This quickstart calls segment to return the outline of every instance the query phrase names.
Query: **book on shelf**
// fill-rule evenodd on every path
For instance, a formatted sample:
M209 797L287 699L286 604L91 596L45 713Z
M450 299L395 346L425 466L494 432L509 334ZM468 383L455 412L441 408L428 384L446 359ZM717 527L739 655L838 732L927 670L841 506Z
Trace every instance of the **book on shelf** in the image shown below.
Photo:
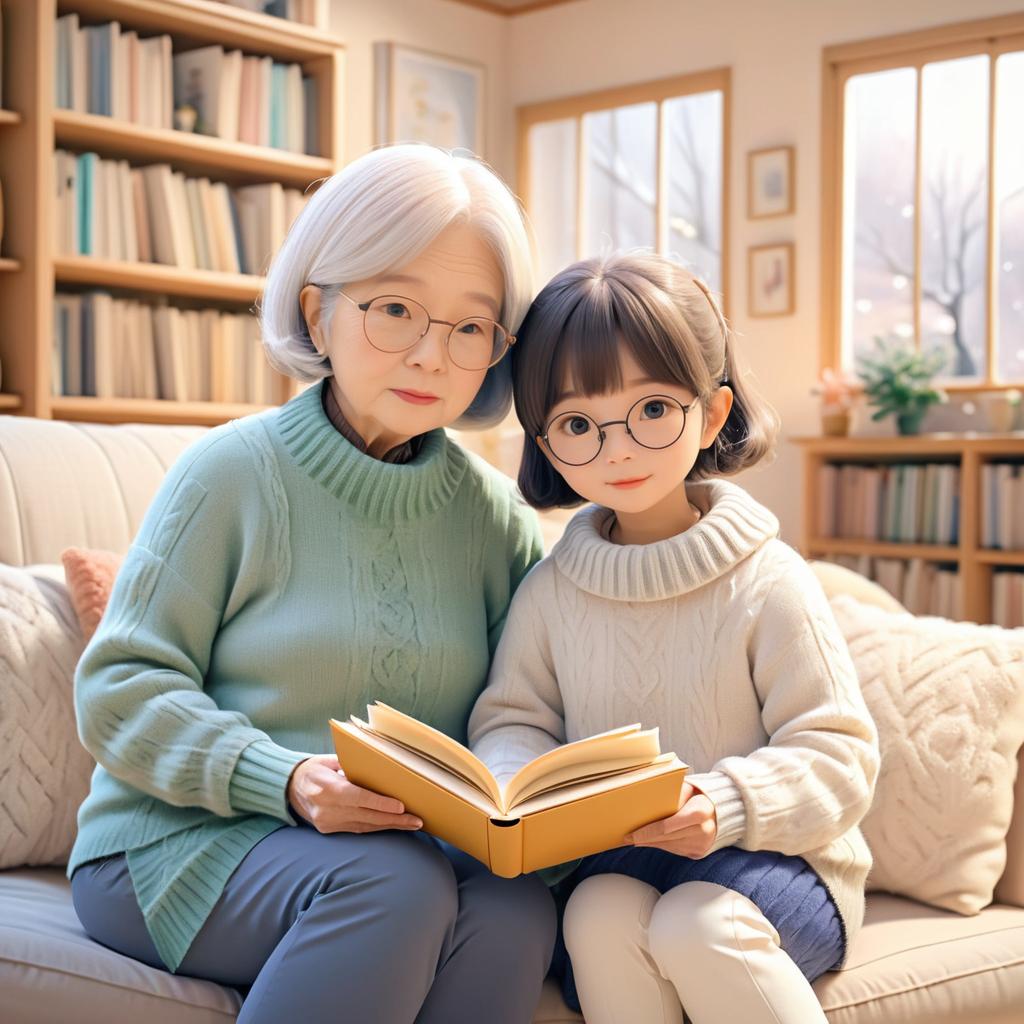
M819 535L824 538L838 537L904 543L956 544L959 531L960 466L946 463L864 465L860 464L825 463L818 468L817 514Z
M330 0L220 0L220 2L252 12L263 13L315 27L326 29L328 25L329 7Z
M103 291L69 294L57 293L54 298L54 341L52 390L55 395L96 397L105 399L128 398L275 404L281 400L280 379L267 360L260 343L258 321L249 313L227 313L214 309L183 309L166 304L116 298Z
M996 462L982 464L982 548L1007 550L1024 550L1024 516L1020 511L1024 505L1024 465L1018 463Z
M308 199L302 191L271 182L233 188L205 177L190 178L163 162L133 169L127 161L103 159L93 152L78 154L58 149L55 153L56 192L54 242L57 255L87 255L109 260L149 262L189 269L261 275L266 272L271 258Z
M528 763L502 785L471 751L446 735L378 701L367 708L367 722L353 716L346 722L330 719L335 750L346 777L359 786L402 800L407 812L419 816L425 830L464 850L502 877L511 877L626 844L626 836L641 826L676 813L687 766L672 754L660 752L657 730L631 725L556 748Z
M908 559L863 555L834 555L828 559L876 582L886 590L909 611L918 615L934 615L956 620L963 619L964 610L962 580L957 567L915 558Z
M1007 628L1024 628L1024 569L998 569L993 572L992 589L992 619L994 624Z
M186 105L195 110L195 133L310 155L318 155L318 92L315 79L303 75L301 64L276 62L270 56L252 55L214 45L174 51L171 35L142 36L114 21L96 25L83 25L77 11L57 18L55 36L55 102L59 108L111 117L119 121L165 130L176 128L174 111Z

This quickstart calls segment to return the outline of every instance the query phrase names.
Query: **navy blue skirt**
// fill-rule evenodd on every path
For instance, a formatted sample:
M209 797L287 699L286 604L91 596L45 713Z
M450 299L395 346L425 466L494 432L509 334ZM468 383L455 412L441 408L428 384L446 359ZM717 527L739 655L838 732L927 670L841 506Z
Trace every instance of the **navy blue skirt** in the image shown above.
M575 887L588 877L599 874L621 874L646 882L662 893L690 880L712 882L746 895L775 927L784 948L810 982L842 961L845 950L845 938L841 919L826 886L802 858L769 851L747 851L734 847L721 848L698 861L654 848L624 847L585 858L576 870L556 887L556 895L563 908ZM561 980L566 1004L581 1012L572 969L560 928L552 967Z

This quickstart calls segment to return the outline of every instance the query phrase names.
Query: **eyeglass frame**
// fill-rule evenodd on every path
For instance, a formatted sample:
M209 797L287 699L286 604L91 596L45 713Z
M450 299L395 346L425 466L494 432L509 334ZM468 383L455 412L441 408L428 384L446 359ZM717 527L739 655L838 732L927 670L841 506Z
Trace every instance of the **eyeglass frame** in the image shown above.
M685 432L690 410L701 401L699 397L693 399L688 405L683 405L676 397L660 394L652 394L640 398L629 407L625 419L607 421L600 423L587 414L580 411L568 410L551 418L546 425L544 432L540 436L551 455L561 463L576 468L588 465L597 459L603 449L606 437L605 427L620 424L624 425L626 434L637 444L648 450L665 450L678 442ZM683 424L676 438L667 444L658 446L647 445L637 439L629 427L628 420L630 413L639 405L653 399L666 399L677 404L683 413ZM574 414L583 417L595 425L598 431L599 439L598 449L592 458L582 463L570 463L556 454L548 437L551 427L557 420Z
M343 291L341 285L322 284L314 283L314 286L322 290L334 289L341 295L363 312L363 331L365 340L378 351L394 354L408 351L416 346L428 333L432 324L441 324L449 327L445 340L445 347L448 357L452 364L470 372L483 369L488 370L499 363L505 357L518 338L496 320L483 316L466 316L455 322L432 318L424 305L414 298L394 293L385 293L360 302ZM404 348L395 350L383 349L373 343L366 329L366 314L375 301L382 298L393 298L416 304L427 314L427 327L416 340ZM450 339L455 327L465 322L476 320L487 320L502 330L506 336L506 346L498 357L484 367L468 368L457 362L451 355Z

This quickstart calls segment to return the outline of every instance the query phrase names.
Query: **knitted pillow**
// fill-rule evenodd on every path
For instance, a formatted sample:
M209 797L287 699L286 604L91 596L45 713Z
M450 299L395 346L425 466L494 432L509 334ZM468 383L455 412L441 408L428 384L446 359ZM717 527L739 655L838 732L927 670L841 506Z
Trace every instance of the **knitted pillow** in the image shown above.
M73 674L84 644L66 587L52 578L52 573L0 565L0 868L66 863L75 836L77 809L88 791L93 762L78 740L73 705Z
M63 551L61 556L73 605L86 643L90 640L98 625L108 602L116 574L124 557L109 551L71 547Z
M1006 863L1006 839L1011 820L1019 751L1024 743L1024 631L882 611L842 594L830 603L855 662L866 703L879 729L881 766L874 802L861 827L875 858L867 888L896 893L963 914L974 914L990 903Z

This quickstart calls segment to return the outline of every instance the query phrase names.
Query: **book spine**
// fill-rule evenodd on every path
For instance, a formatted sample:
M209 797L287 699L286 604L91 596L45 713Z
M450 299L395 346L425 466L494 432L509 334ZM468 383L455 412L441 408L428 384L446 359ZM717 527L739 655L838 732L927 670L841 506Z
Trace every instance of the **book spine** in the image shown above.
M492 818L488 820L487 830L489 869L497 876L507 878L513 878L522 874L523 858L523 819L516 819L512 821Z

